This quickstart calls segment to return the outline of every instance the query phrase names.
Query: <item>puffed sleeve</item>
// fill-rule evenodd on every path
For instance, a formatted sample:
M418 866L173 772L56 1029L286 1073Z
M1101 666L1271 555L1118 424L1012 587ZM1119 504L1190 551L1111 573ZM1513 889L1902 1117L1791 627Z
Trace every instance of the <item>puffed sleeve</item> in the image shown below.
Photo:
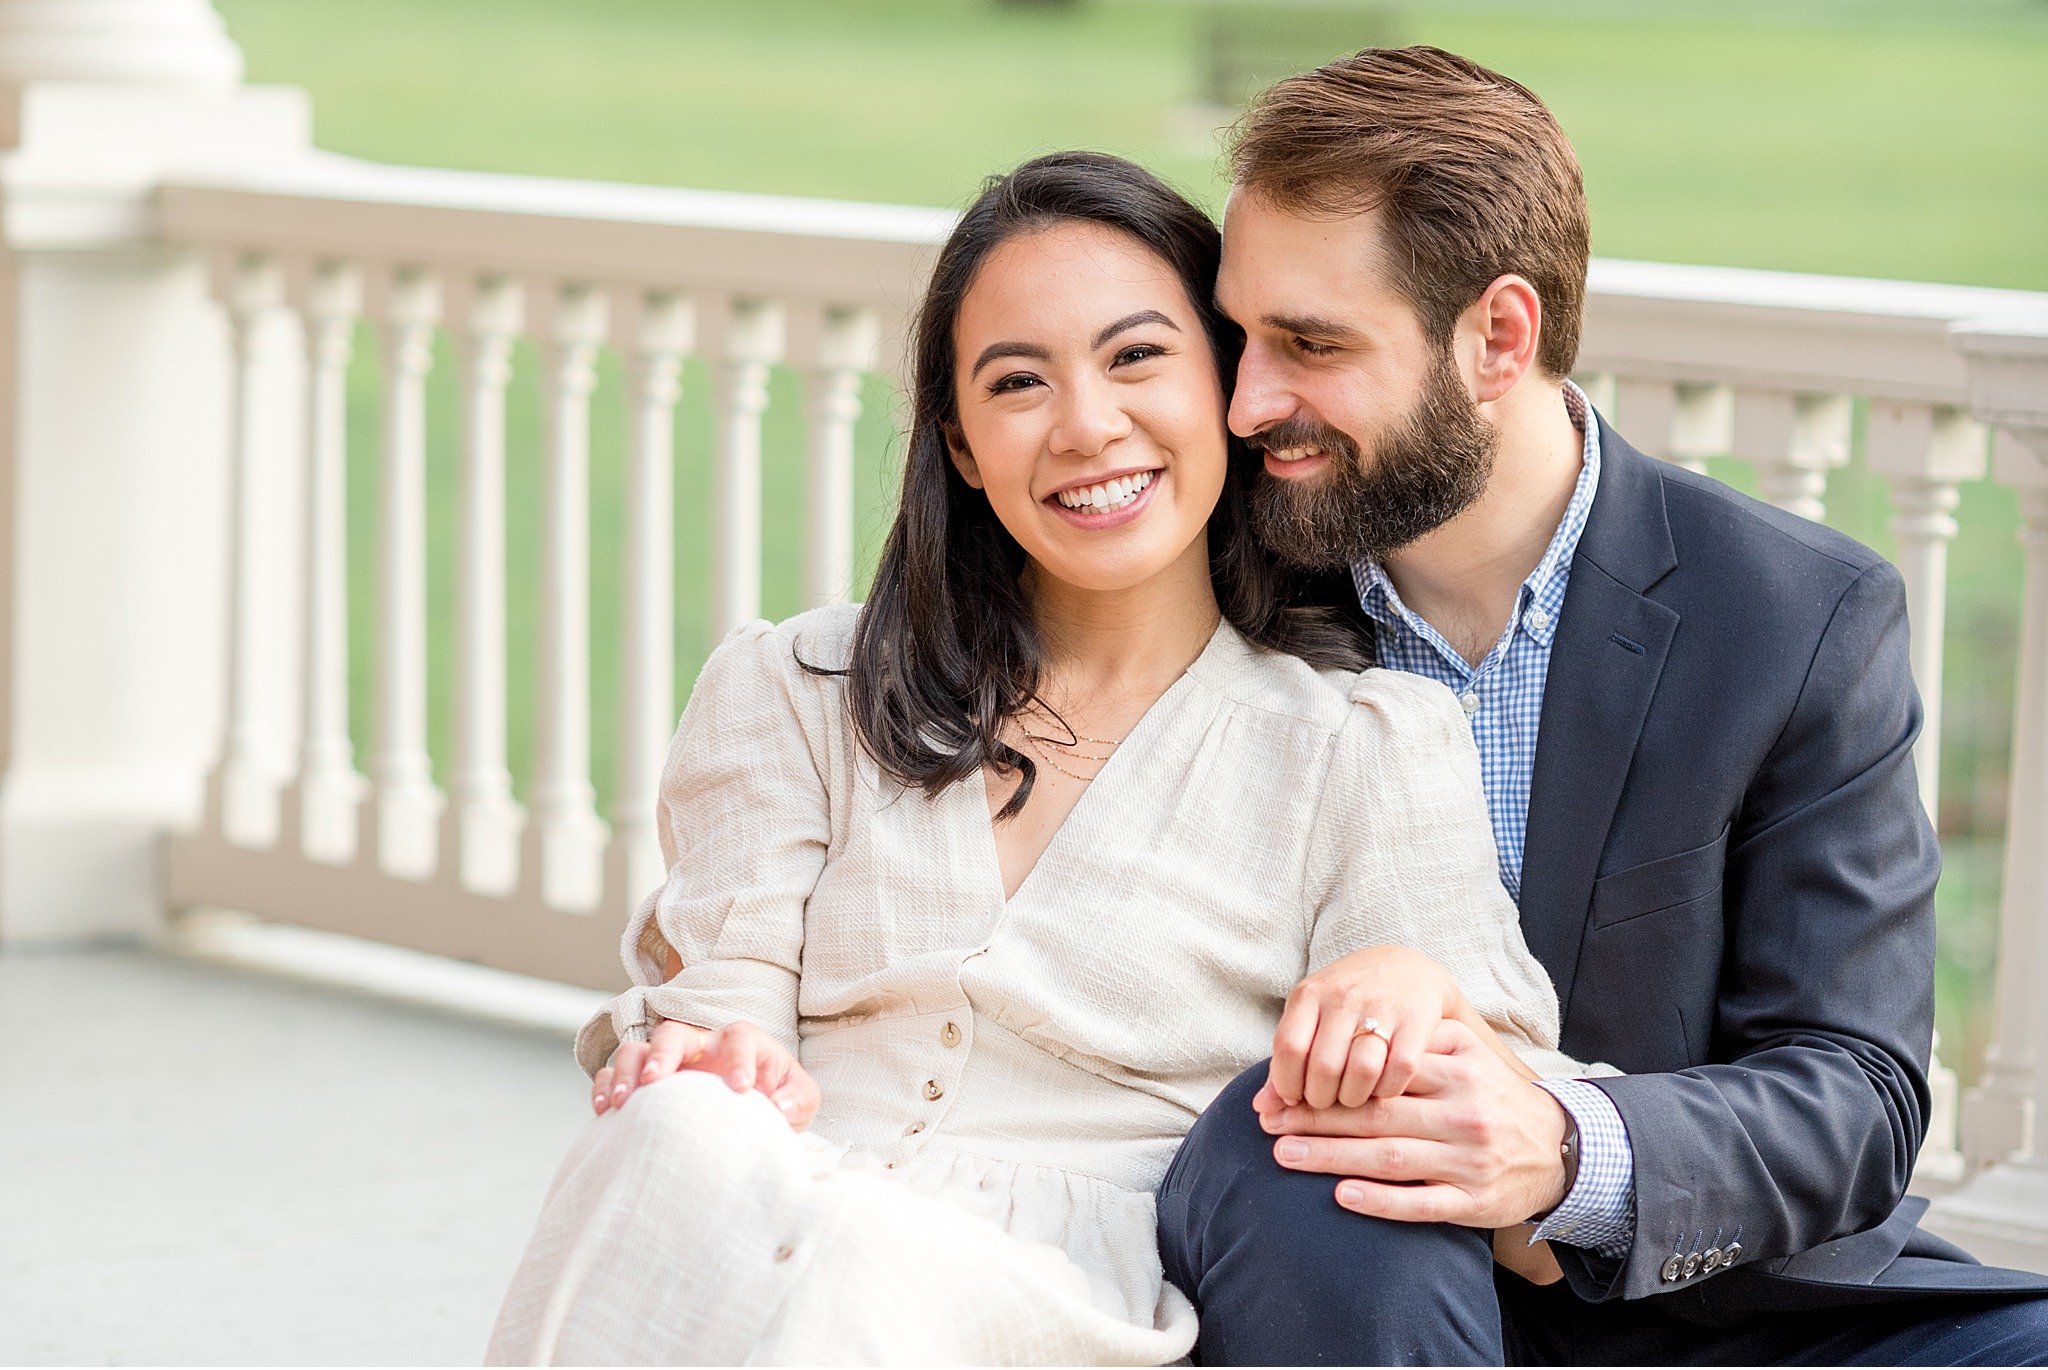
M1559 1010L1553 985L1521 935L1518 909L1502 885L1476 747L1455 696L1446 687L1410 673L1379 669L1361 672L1350 689L1351 709L1332 749L1310 851L1307 889L1315 920L1310 935L1311 970L1366 946L1397 944L1415 948L1446 966L1475 1009L1531 1068L1545 1078L1610 1072L1612 1068L1583 1066L1558 1052Z
M664 1017L714 1030L743 1019L763 1028L794 1054L805 907L824 866L830 834L830 800L813 745L822 693L818 678L802 670L792 638L762 620L736 628L710 657L695 684L669 749L657 800L657 828L667 871L665 882L642 901L627 925L621 948L633 985L589 1019L577 1037L577 1061L594 1076L621 1041L644 1040L650 1022ZM677 950L684 969L663 983L665 952Z

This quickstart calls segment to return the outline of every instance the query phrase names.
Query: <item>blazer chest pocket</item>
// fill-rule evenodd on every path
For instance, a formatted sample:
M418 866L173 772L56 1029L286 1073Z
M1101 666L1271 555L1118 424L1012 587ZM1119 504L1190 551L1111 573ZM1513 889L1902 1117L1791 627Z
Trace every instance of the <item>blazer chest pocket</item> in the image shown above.
M1708 844L1601 876L1595 881L1590 902L1588 927L1605 927L1691 903L1719 893L1723 883L1729 829L1725 824L1719 835Z

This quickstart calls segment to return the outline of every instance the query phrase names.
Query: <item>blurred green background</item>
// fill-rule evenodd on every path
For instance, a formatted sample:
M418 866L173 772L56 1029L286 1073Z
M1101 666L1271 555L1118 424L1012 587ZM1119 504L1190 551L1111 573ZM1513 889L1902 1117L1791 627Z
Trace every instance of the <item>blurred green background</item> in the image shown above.
M1468 54L1531 85L1553 108L1581 154L1599 255L2048 290L2048 0L1422 0L1396 5L1090 0L746 0L216 0L258 80L308 88L320 146L381 161L865 200L960 206L986 175L1044 149L1093 146L1139 159L1213 209L1222 193L1214 132L1238 86L1375 42L1430 42ZM1969 1077L1981 1063L1996 933L2020 577L2012 498L1989 484L1965 490L1952 565L1942 803L1941 1022L1947 1058ZM593 761L601 808L610 809L625 426L616 363L608 360L593 422ZM522 348L511 401L512 767L524 777L533 697L541 449L533 357ZM433 752L444 779L451 764L457 465L452 359L443 347L430 395L431 692ZM350 490L353 729L360 757L369 749L375 590L376 345L366 329L352 375ZM686 683L704 656L711 424L703 366L690 364L678 433L678 673ZM766 434L766 613L777 618L797 609L802 424L794 378L777 375ZM875 554L893 502L895 399L873 382L858 437L861 566ZM1830 483L1830 521L1890 552L1884 484L1853 468ZM1747 486L1747 472L1725 464L1715 472Z

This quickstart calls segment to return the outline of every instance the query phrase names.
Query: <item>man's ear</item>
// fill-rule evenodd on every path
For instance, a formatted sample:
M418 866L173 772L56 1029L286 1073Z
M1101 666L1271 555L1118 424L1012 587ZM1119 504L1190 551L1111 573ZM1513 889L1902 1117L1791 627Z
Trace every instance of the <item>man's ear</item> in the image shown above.
M1474 400L1481 404L1497 400L1509 392L1535 364L1542 322L1541 302L1535 287L1523 276L1510 273L1496 278L1460 319L1460 331L1468 330L1475 349Z
M942 423L941 429L949 455L956 469L970 487L979 490L984 488L974 457L966 445L964 435L956 424Z

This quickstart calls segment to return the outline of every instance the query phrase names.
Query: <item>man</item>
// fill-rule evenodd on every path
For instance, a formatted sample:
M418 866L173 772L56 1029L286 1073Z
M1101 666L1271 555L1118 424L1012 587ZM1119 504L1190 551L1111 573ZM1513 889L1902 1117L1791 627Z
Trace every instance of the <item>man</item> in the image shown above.
M1258 100L1237 133L1218 302L1247 334L1229 424L1265 455L1257 509L1267 539L1365 616L1383 665L1430 675L1458 691L1477 739L1505 884L1560 997L1565 1052L1625 1073L1531 1085L1447 1023L1404 1094L1348 1109L1250 1071L1200 1118L1159 1197L1165 1267L1202 1312L1204 1363L2042 1363L2048 1347L2048 1280L1984 1267L1914 1225L1923 1204L1902 1198L1925 1130L1937 848L1916 796L1910 749L1921 719L1909 673L1903 587L1893 568L1851 540L1635 452L1570 386L1588 258L1587 214L1575 155L1543 104L1517 83L1441 50L1371 50L1281 83ZM1368 1031L1352 1048L1377 1065L1387 1049Z

